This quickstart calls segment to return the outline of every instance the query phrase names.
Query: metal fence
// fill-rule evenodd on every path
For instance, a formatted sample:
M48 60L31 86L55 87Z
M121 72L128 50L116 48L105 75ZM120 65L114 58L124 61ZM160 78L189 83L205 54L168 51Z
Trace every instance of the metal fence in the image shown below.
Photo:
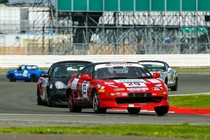
M89 13L85 12L81 13L68 13L64 15L60 15L48 7L33 7L21 8L14 10L14 13L22 13L20 19L8 19L6 15L4 20L0 20L0 55L15 55L19 54L24 55L81 55L119 54L198 54L210 54L210 21L204 17L210 17L210 12L119 12Z

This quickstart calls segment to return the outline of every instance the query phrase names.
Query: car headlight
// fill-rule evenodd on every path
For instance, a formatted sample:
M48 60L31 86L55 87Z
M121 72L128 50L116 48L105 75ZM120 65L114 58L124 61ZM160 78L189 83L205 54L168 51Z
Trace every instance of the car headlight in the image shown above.
M55 87L58 89L65 89L66 87L66 86L63 82L59 81L56 81L55 83Z

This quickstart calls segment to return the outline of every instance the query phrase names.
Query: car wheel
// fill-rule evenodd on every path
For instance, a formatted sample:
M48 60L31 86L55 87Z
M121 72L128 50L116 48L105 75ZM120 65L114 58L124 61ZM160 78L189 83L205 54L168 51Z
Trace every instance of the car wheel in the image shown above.
M33 74L31 78L31 82L37 82L38 81L38 77L37 76Z
M92 103L93 109L95 113L106 113L106 110L108 109L104 108L100 108L100 103L98 97L98 92L96 91L94 91L92 99Z
M68 97L68 101L67 99L68 103L69 111L72 112L81 112L82 110L82 108L81 107L77 107L75 106L73 96L71 92Z
M130 114L138 114L140 112L140 108L129 108L127 109L129 113Z
M168 79L166 78L164 82L166 85L167 87L168 83Z
M172 91L177 91L178 89L178 78L176 78L175 85L172 87L171 88Z
M37 88L37 103L38 105L42 105L43 103L40 96L40 92L38 86Z
M15 82L16 80L14 75L12 73L9 77L10 82Z
M47 105L48 107L52 107L51 97L48 96L47 99Z
M162 116L168 113L169 107L170 106L162 106L160 107L156 107L154 108L156 113L158 116Z

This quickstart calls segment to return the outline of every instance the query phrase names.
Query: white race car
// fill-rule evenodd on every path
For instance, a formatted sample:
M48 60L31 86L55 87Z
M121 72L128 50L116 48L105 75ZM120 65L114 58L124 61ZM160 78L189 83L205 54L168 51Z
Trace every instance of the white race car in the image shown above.
M173 91L177 91L178 89L178 76L177 71L171 68L166 62L158 60L140 60L142 61L138 61L139 64L143 66L147 69L152 73L155 72L159 72L161 76L160 78L164 81L168 88L169 88Z

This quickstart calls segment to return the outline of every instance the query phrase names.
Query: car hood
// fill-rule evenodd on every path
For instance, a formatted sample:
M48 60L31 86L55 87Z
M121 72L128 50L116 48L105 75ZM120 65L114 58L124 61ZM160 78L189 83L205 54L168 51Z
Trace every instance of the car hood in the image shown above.
M47 70L36 70L42 74L46 74L47 72Z
M101 88L102 87L107 91L121 91L119 90L126 91L133 91L140 90L144 91L151 90L162 90L166 89L165 85L161 80L153 78L149 78L145 79L120 79L108 80L104 80L98 81L97 85L97 88Z
M6 74L6 77L10 76L9 75L9 74L14 73L15 70L8 70Z

